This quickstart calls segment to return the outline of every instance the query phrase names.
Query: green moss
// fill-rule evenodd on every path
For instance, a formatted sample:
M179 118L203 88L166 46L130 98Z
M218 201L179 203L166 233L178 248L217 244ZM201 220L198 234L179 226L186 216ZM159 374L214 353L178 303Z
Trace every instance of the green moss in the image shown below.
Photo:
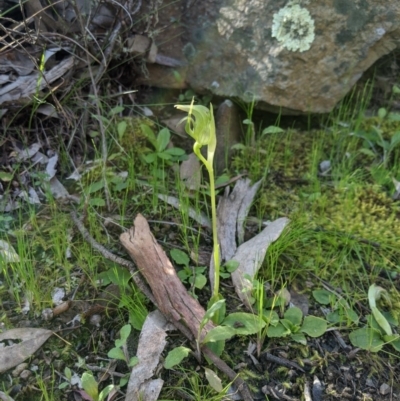
M353 130L349 129L313 131L306 134L293 130L260 140L254 148L246 148L235 157L233 164L238 173L246 169L253 181L265 176L263 185L253 206L256 215L263 221L285 216L291 219L289 230L294 233L282 237L277 247L284 248L285 255L290 257L283 260L283 272L304 275L308 270L351 292L357 286L360 292L368 290L370 277L374 277L381 268L393 270L394 262L398 257L400 204L393 201L386 188L376 182L371 169L381 166L380 158L366 155L360 151L365 145L364 140L352 134ZM330 160L332 169L325 175L321 175L318 166L322 160ZM276 262L267 262L264 273L269 281L276 268ZM381 125L387 139L397 127L389 122ZM367 129L379 121L372 119L361 122L361 127ZM366 272L364 264L366 260L371 267L370 271ZM277 254L284 251L276 250Z

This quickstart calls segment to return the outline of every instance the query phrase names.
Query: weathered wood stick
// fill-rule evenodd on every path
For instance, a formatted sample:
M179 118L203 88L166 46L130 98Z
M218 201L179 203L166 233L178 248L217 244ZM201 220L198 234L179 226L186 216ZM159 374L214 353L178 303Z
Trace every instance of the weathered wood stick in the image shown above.
M149 285L151 289L157 305L165 317L171 322L180 322L185 324L189 329L195 339L198 338L200 324L205 314L205 310L195 299L190 296L177 275L173 266L164 251L158 244L151 232L147 220L139 213L134 221L134 226L120 236L120 241L134 261L138 269ZM212 323L208 321L199 339L201 340L210 329L214 327Z
M192 336L189 340L197 339L201 320L203 319L205 312L204 308L194 299L190 296L178 277L172 264L152 234L146 219L139 213L134 221L134 226L120 236L120 241L134 261L138 269L149 285L159 309L170 322L177 323L177 327L188 328ZM245 401L252 401L253 398L246 384L226 363L213 353L204 345L201 350L212 362L236 384L240 393ZM214 327L213 322L208 322L200 335L200 342L208 331ZM188 336L183 330L184 335Z

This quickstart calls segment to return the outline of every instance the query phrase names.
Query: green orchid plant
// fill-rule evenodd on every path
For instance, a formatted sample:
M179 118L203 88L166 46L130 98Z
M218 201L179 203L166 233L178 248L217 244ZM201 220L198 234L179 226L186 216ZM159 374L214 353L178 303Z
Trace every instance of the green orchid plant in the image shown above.
M176 105L175 107L183 111L188 112L188 116L181 121L186 121L185 130L195 141L193 148L194 153L205 166L208 172L210 181L210 190L212 219L213 245L214 273L214 283L211 304L219 300L220 256L217 232L216 200L214 170L213 167L213 161L217 143L216 136L215 124L212 105L208 108L201 105L194 105L194 97L190 105ZM201 153L201 148L207 145L207 160Z

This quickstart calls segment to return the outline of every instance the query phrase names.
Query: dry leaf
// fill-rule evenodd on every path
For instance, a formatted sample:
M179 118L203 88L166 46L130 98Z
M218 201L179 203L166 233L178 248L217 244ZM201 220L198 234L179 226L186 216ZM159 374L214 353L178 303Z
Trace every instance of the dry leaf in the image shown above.
M129 381L125 401L134 401L144 399L147 401L156 401L163 385L163 380L159 379L151 380L159 363L159 359L163 351L166 344L166 330L174 329L174 326L168 323L163 315L157 310L148 315L143 326L138 345L137 356L140 362L133 367Z
M50 185L50 190L55 199L65 199L69 198L69 194L65 187L59 181L56 177L54 177L49 181Z
M283 230L289 222L289 219L285 218L279 218L267 226L264 230L248 241L239 246L235 254L232 259L239 262L239 267L232 274L232 280L238 295L245 305L250 308L249 300L251 295L252 287L252 282L244 277L247 276L254 277L258 271L265 257L266 251L271 243L278 239Z
M15 263L20 261L20 259L18 255L12 246L7 242L3 240L0 240L0 260L5 263Z
M192 219L196 221L202 226L211 229L211 224L210 220L204 213L196 211L196 210L190 207L189 206L188 214ZM162 194L158 194L158 198L164 201L179 210L181 207L180 201L176 197L164 195Z
M21 342L8 346L1 347L0 358L0 373L3 373L12 368L18 365L35 353L53 333L51 330L36 328L16 328L18 329L13 329L0 333L0 342L8 340L17 340Z
M46 168L46 174L48 175L47 180L51 180L55 175L57 171L56 168L56 167L58 160L58 156L56 153L54 156L49 159Z
M5 393L0 391L0 400L3 401L14 401L14 399L9 396Z

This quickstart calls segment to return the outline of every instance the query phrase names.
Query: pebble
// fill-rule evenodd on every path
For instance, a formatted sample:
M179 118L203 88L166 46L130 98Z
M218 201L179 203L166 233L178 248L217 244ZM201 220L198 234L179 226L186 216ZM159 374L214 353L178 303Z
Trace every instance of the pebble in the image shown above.
M26 369L21 372L20 377L23 380L27 380L32 374L33 373L29 370Z
M18 365L17 365L15 369L12 371L12 375L13 377L17 377L28 367L28 363L22 363Z
M380 386L380 387L379 391L381 395L386 395L390 393L391 389L391 388L388 384L384 383Z

